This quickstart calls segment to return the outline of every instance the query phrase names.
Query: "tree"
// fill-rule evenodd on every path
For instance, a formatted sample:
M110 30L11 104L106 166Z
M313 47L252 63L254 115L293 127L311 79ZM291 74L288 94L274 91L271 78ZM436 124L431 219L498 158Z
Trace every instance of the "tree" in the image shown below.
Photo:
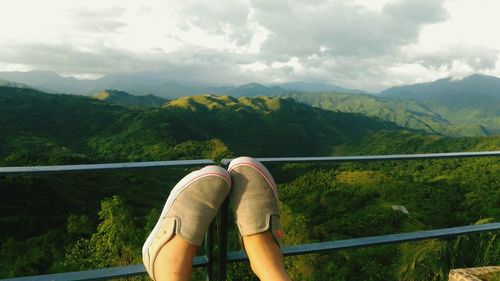
M95 233L88 239L80 239L68 251L65 263L67 268L78 269L100 268L114 266L122 266L131 264L135 262L139 262L140 252L140 246L143 241L141 232L136 229L133 218L130 211L125 205L124 201L121 197L113 196L112 198L106 199L101 202L101 208L98 214L101 221Z
M500 242L497 238L497 233L483 233L479 234L465 235L456 238L444 239L435 239L403 244L402 251L401 263L398 274L398 280L419 281L430 281L447 280L449 270L453 268L476 267L490 265L497 265L500 261ZM480 224L491 222L491 219L484 219L475 223Z

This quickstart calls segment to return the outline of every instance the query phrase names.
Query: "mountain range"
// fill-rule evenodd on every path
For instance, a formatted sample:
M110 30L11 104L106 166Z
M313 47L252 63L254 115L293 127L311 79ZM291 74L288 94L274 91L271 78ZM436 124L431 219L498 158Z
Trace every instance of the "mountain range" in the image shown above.
M230 85L216 86L174 82L157 73L116 74L108 75L96 80L81 80L71 77L63 77L54 72L42 71L30 71L26 72L0 72L0 79L17 83L23 83L39 90L50 93L67 93L91 96L96 94L103 90L110 89L114 89L127 92L136 95L145 95L152 94L162 98L169 99L192 95L207 93L236 96L276 95L287 92L294 91L339 91L349 93L360 93L363 91L344 88L333 84L296 82L266 86L255 83L251 83L238 86Z
M232 151L241 154L251 153L257 156L327 155L332 153L335 145L364 137L381 130L398 130L405 129L393 123L375 119L360 114L335 112L311 107L288 98L274 97L238 98L227 96L203 95L184 97L172 100L158 108L130 107L119 106L88 97L58 94L47 94L31 89L0 87L0 129L2 133L0 140L0 157L8 163L38 161L46 154L68 155L78 158L86 154L93 162L96 154L110 161L166 159L177 159L185 156L206 158L219 149Z
M27 85L22 83L20 83L12 82L1 79L0 80L0 86L10 87L19 88L32 88Z
M422 83L404 86L393 87L381 92L378 96L409 100L410 99L423 102L431 102L442 105L451 106L462 106L466 107L477 106L487 106L496 107L500 114L500 78L479 74L475 74L461 79L454 79L450 78L440 79L436 81L427 83Z
M360 94L356 95L332 92L324 92L322 93L299 93L284 95L292 98L299 102L323 109L342 112L361 113L371 117L392 122L404 127L423 130L429 133L451 136L476 136L495 135L500 133L500 115L498 107L482 106L459 107L455 106L447 106L429 102L422 102L411 100L378 97L378 96Z
M482 103L478 101L459 104L455 101L449 103L445 102L429 101L423 97L420 101L403 95L399 98L379 96L359 93L351 94L328 91L329 92L303 92L288 90L278 86L268 87L258 84L248 84L229 91L228 95L236 97L273 96L290 97L299 102L316 107L332 111L337 111L351 113L359 113L382 120L393 122L404 127L425 131L429 133L451 136L476 136L495 135L500 133L500 115L498 103L490 100L495 99L494 92L490 92L489 102ZM151 95L143 97L138 101L136 96L121 92L120 96L111 96L101 97L102 100L123 105L158 106L167 101ZM446 80L435 83L441 86L447 82L455 85L458 81ZM467 97L478 99L477 95L470 93ZM476 81L474 76L468 80ZM413 89L410 85L404 89ZM436 90L436 95L440 95L440 91ZM432 85L427 85L427 88L432 88ZM414 88L422 87L418 84ZM484 77L478 76L481 80Z
M477 74L460 79L445 78L432 82L388 88L377 95L366 94L360 91L347 89L331 84L296 82L269 86L253 83L237 86L226 86L216 87L204 85L187 85L167 81L158 74L119 74L107 76L96 80L79 80L71 77L65 78L51 72L31 71L33 72L6 72L0 73L0 85L22 88L29 88L33 87L51 92L76 93L91 95L100 100L121 105L134 106L160 106L169 100L187 96L206 94L225 95L235 97L275 96L290 97L299 102L323 109L351 113L360 113L382 120L392 122L404 127L450 136L476 136L500 134L500 78Z
M291 82L266 86L258 83L251 83L237 86L231 85L217 86L182 83L172 81L158 73L111 74L95 80L81 80L71 77L63 77L54 72L42 71L30 71L26 72L0 72L0 84L35 88L50 93L66 93L92 96L106 89L114 89L127 92L134 95L144 95L151 94L168 99L184 96L208 93L221 95L242 96L255 96L262 95L273 96L291 92L333 92L355 94L368 94L360 90L344 88L337 85L324 83ZM446 78L426 83L391 87L375 95L382 97L386 97L402 99L411 99L422 102L432 102L445 105L496 105L500 100L500 78L479 74L475 74L461 79Z
M105 90L95 95L93 98L110 103L115 104L126 106L142 106L151 107L160 106L167 102L168 100L149 94L150 95L138 96L132 95L126 92L115 90Z

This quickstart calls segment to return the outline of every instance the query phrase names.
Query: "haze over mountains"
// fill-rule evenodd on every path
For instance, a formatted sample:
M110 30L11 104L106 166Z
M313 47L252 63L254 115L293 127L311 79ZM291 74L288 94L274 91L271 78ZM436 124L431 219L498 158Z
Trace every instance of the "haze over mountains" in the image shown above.
M91 95L100 100L126 106L160 106L169 100L187 96L206 94L225 95L235 97L277 96L290 97L302 103L327 110L351 113L358 113L392 122L404 127L425 131L430 133L452 136L479 136L500 134L500 78L476 74L460 79L441 79L434 82L394 87L388 89L377 95L366 94L359 90L352 90L329 84L298 82L267 86L255 83L236 86L185 85L177 82L169 82L157 74L119 74L107 76L96 80L81 80L63 77L51 72L31 71L33 72L0 72L0 84L11 87L26 88L32 87L54 93L79 94Z
M179 97L204 93L224 94L236 96L276 95L291 91L338 91L348 93L362 93L362 90L348 89L333 84L321 83L316 83L296 82L272 85L268 87L255 83L251 83L238 86L230 85L216 86L174 82L163 76L157 73L116 74L110 75L94 80L81 80L71 77L63 77L54 72L42 71L30 71L28 72L0 72L0 79L17 83L23 83L43 91L50 93L61 93L85 95L94 95L102 90L113 89L125 91L134 95L143 95L152 94L162 98L170 99Z
M411 85L394 87L388 89L381 92L379 96L410 100L432 102L444 105L469 106L473 105L488 106L496 106L500 111L500 78L477 74L460 79L445 78L429 83L423 83Z
M80 80L73 77L63 77L54 72L44 71L30 71L26 72L0 72L0 80L4 85L8 82L20 84L17 86L32 87L50 93L61 93L87 95L91 96L103 90L112 89L124 91L134 95L141 95L152 94L166 99L203 93L222 94L238 96L276 95L291 91L306 92L332 92L366 94L363 90L345 88L337 85L325 83L291 82L266 86L256 83L251 83L237 86L233 85L220 86L192 84L188 82L178 82L172 81L158 73L113 74L94 80ZM378 96L405 99L413 99L419 101L430 101L444 103L459 103L468 101L469 96L474 95L474 98L500 100L500 78L479 74L475 74L461 79L445 78L433 82L391 87L379 93Z

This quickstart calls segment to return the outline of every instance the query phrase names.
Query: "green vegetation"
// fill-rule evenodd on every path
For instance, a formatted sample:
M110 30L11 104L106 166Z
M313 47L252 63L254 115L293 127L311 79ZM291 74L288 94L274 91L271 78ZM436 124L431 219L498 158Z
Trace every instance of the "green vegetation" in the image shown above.
M217 160L238 155L267 156L353 155L500 150L500 137L453 138L408 130L391 123L370 118L360 114L327 111L297 103L293 99L261 97L253 98L204 95L177 99L157 108L123 107L88 98L64 95L47 95L33 90L0 87L0 165L35 165L206 158ZM494 158L440 160L302 165L269 165L277 181L282 201L282 219L287 245L500 221L500 163ZM170 190L190 169L179 168L142 171L31 176L12 176L0 178L0 260L0 277L8 277L116 266L141 262L140 249L146 236L152 228ZM340 251L329 253L286 258L286 266L294 280L445 280L450 268L500 264L500 243L495 232L454 238ZM231 280L255 280L246 264L234 264L229 269ZM229 232L231 250L239 249L236 231L233 225ZM408 215L392 209L392 205L404 205L409 211Z
M131 95L125 92L116 90L109 90L105 91L102 91L95 95L94 98L103 101L115 104L126 106L146 106L151 107L160 106L167 102L167 100L150 94L149 95L139 96Z
M449 136L477 136L494 135L500 133L500 117L496 103L474 107L458 106L447 106L431 102L386 98L382 98L370 95L356 94L357 95L331 92L326 92L322 93L298 93L286 95L306 104L323 109L341 112L361 113L374 118L387 121L393 122L401 126L425 131L428 133L439 134Z

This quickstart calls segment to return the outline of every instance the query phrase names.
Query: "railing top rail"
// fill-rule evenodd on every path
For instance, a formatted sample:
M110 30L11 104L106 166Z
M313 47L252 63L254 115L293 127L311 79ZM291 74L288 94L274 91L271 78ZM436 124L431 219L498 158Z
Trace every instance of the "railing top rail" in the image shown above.
M463 152L441 153L411 154L378 155L350 156L313 157L290 157L268 158L255 158L264 163L301 163L324 162L357 162L376 161L399 160L418 160L429 159L452 158L482 157L500 156L500 151L485 151L483 152ZM220 164L228 165L232 159L222 159Z
M62 165L52 166L30 166L8 167L0 167L0 175L31 174L52 174L57 173L80 172L90 172L116 170L124 170L145 169L174 167L195 167L205 165L211 165L216 163L209 159L198 159L196 160L182 160L162 161L140 162L111 163L99 164Z
M51 174L77 172L90 172L116 170L124 170L145 169L175 167L193 167L216 164L213 160L207 159L198 159L194 160L182 160L160 161L138 162L111 163L95 164L64 165L48 166L28 166L6 167L0 167L0 175L31 174ZM270 158L257 158L257 160L266 163L293 163L352 162L407 160L429 159L450 158L485 157L500 156L500 151L486 151L484 152L466 152L444 153L415 154L379 155L357 156L343 156L321 157L292 157ZM221 159L221 165L228 165L232 159Z

